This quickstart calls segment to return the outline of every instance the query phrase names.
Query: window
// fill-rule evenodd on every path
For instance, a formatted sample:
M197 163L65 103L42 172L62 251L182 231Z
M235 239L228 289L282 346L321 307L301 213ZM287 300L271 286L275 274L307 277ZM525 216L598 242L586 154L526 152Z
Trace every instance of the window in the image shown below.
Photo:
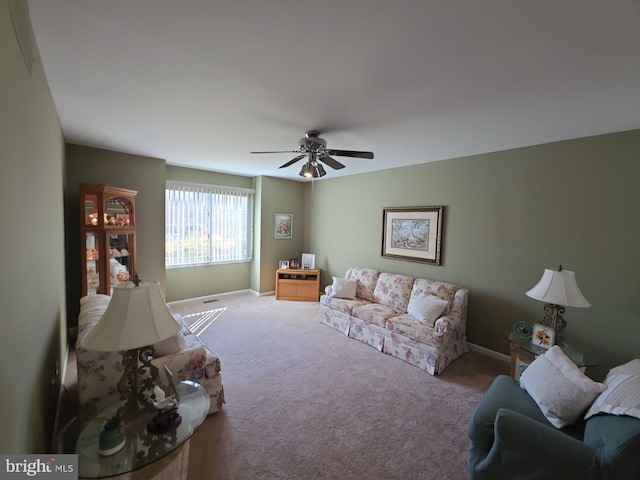
M166 188L165 229L165 263L167 267L238 262L248 261L252 260L252 215L254 190L206 185L168 183Z

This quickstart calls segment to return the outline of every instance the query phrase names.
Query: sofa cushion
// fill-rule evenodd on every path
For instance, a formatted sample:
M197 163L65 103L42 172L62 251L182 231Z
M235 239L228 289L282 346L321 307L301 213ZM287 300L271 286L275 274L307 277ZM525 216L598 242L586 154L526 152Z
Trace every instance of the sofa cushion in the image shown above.
M374 302L374 290L378 280L379 272L375 270L366 268L356 267L350 268L350 273L348 278L356 281L356 297L359 298Z
M452 301L455 294L459 287L455 285L426 279L416 279L413 284L413 288L411 292L410 300L415 298L423 294L430 294L447 301L448 305L443 314L448 314L450 310Z
M616 415L626 415L638 418L640 419L640 359L635 359L625 364L611 369L605 379L606 390L599 395L590 408L585 416L586 420L587 419L599 413L608 413Z
M330 296L333 297L349 299L356 299L356 291L357 281L338 277L334 276Z
M558 428L574 423L599 394L604 390L605 386L588 378L562 351L559 346L553 346L545 354L537 357L526 369L520 378L520 384L536 402L551 424Z
M640 431L640 419L628 416L623 416L604 414L599 414L590 418L586 423L584 435L584 442L593 447L599 449L598 458L602 469L610 474L605 478L626 479L636 479L640 478Z
M355 299L355 300L332 297L327 295L322 295L320 298L320 303L332 309L342 312L346 314L351 315L354 307L369 304L370 302L360 299Z
M432 327L436 321L448 307L448 302L445 300L430 294L422 294L413 298L409 301L406 312L423 324Z
M368 323L372 323L385 328L387 319L393 317L397 316L403 312L388 306L376 303L369 303L364 305L356 306L352 309L352 315Z
M374 302L389 306L405 314L413 283L413 277L390 273L380 273L377 283L374 290Z
M475 446L485 452L489 452L494 442L494 422L499 409L504 408L517 412L550 427L551 425L543 414L534 400L519 386L517 381L507 375L499 375L492 383L476 408L469 423L467 433Z
M419 321L410 314L406 314L387 319L386 325L386 329L392 332L397 333L431 346L436 347L442 346L444 336L436 331L433 325L427 325Z

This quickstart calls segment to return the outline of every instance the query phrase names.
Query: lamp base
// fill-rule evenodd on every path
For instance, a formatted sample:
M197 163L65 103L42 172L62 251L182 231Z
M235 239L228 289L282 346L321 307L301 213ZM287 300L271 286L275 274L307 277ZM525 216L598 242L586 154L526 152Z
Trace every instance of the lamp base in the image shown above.
M153 405L144 393L151 390L158 375L158 369L149 362L152 354L152 347L148 346L122 352L123 358L122 362L123 368L123 374L117 385L118 392L121 394L121 398L127 402L119 409L118 413L121 418L126 420L134 417L138 412L140 404L147 406ZM139 386L138 375L145 377Z
M555 331L555 343L559 345L564 345L564 340L563 333L567 323L562 316L565 312L565 307L555 304L548 303L543 306L545 314L540 324L553 328Z

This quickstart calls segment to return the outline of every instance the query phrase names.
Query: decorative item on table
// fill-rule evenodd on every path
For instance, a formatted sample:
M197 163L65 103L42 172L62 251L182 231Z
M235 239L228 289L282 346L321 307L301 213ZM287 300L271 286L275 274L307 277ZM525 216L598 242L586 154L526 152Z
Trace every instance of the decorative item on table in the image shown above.
M532 337L533 329L532 325L526 322L518 322L514 325L513 330L518 337L528 339Z
M281 260L279 263L279 268L282 269L288 269L289 267L289 262L285 260Z
M306 253L302 253L302 269L311 270L315 269L315 254Z
M107 309L94 328L81 341L81 347L86 350L107 352L116 351L123 352L123 374L117 385L117 389L125 403L118 412L119 416L126 420L136 415L139 409L139 402L147 406L152 406L145 392L153 389L154 383L158 376L158 369L151 364L153 345L178 333L181 327L169 310L162 296L158 282L141 282L138 276L134 275L131 281L115 286ZM138 386L138 376L144 376L144 380Z
M531 341L533 345L537 346L544 349L548 349L555 344L555 338L556 334L554 329L544 325L536 323L533 327L533 332L531 337Z
M291 258L289 261L289 269L299 269L300 267L300 263L299 259L295 258Z
M99 439L98 451L100 456L107 456L115 454L125 446L126 440L124 433L124 428L121 417L116 414L108 420L103 427Z
M291 239L292 237L293 228L292 224L293 220L293 214L275 213L275 233L274 235L275 239Z
M175 393L167 396L160 386L156 385L154 388L153 401L153 405L157 413L147 424L147 431L152 434L159 435L170 431L176 428L181 424L182 418L178 410L179 399Z
M111 284L115 285L129 280L129 274L128 270L126 266L121 264L117 259L111 257L110 262Z
M381 256L389 258L441 265L441 256L444 220L444 206L432 206L430 207L387 207L383 209L383 224L382 247Z
M564 270L560 264L557 270L545 269L543 275L537 284L531 289L525 293L529 297L540 301L545 302L544 309L545 314L540 323L555 330L555 340L558 345L564 345L564 339L563 333L566 326L566 322L563 317L566 306L581 308L586 308L592 306L582 294L576 282L574 271Z

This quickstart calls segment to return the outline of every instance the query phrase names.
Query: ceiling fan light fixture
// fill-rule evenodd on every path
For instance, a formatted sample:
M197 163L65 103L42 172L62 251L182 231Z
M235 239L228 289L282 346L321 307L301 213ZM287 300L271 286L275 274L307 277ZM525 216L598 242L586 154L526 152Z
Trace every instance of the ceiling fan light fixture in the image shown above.
M345 150L327 149L325 140L319 137L319 131L311 130L306 132L305 136L299 140L298 150L287 151L252 151L251 154L282 153L295 153L299 155L280 166L279 168L285 168L290 166L308 156L308 161L300 170L299 175L305 178L319 178L325 176L327 173L320 162L335 170L343 169L345 166L331 156L340 156L367 159L374 159L373 152L349 150Z
M312 176L313 178L317 178L322 177L326 175L326 171L325 170L321 164L316 164L312 169Z
M313 174L312 172L312 168L310 162L307 162L307 163L303 165L299 174L301 176L307 178L311 178Z
M319 178L325 176L326 172L322 165L316 162L308 161L301 169L299 175L305 178Z

